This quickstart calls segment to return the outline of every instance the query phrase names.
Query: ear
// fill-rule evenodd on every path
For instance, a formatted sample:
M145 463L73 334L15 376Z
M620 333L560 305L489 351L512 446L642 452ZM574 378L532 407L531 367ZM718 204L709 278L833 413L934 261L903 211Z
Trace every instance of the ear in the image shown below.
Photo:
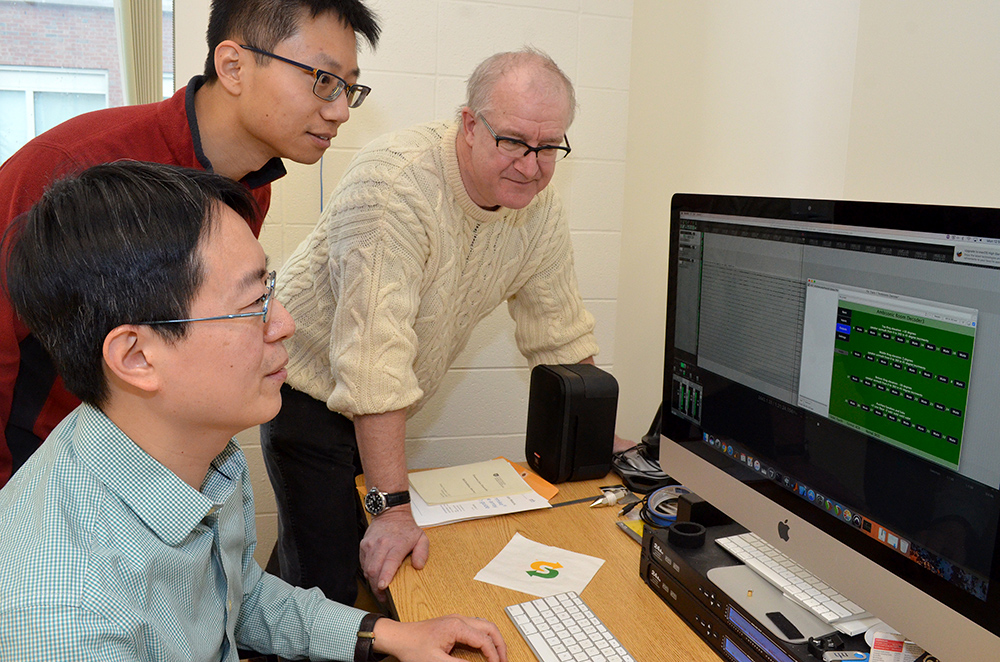
M476 125L476 119L471 109L467 106L462 108L461 113L461 124L462 132L465 142L471 147L474 142L474 129Z
M157 344L162 345L165 341L148 327L132 325L122 325L112 330L106 337L103 346L103 357L108 370L114 378L139 390L152 393L160 388L160 376L156 369L158 363L152 359L157 355L155 349Z
M238 95L242 90L245 83L246 66L249 59L253 57L252 53L243 49L234 40L224 40L216 46L214 54L214 63L220 84L233 95Z

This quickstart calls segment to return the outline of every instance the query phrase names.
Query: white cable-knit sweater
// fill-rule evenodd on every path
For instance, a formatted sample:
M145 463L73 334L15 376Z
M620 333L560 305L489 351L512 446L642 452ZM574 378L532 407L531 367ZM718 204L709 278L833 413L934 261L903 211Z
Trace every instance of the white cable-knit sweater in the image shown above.
M278 277L276 295L296 321L297 333L285 343L290 355L288 383L345 415L381 413L405 408L412 414L434 393L452 362L465 346L475 325L505 300L516 324L515 341L532 366L541 363L574 363L597 353L593 317L584 309L574 271L569 231L557 192L549 185L523 210L482 210L470 199L462 183L455 147L458 125L454 122L438 122L410 128L375 140L357 153L313 230L284 265Z

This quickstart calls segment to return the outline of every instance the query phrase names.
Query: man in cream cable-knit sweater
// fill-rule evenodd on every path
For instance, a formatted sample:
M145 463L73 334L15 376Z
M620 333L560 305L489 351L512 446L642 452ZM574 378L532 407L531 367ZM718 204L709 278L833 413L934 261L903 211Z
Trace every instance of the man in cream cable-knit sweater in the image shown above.
M571 82L550 58L534 50L497 54L480 64L468 81L468 101L457 120L420 125L376 139L357 154L331 198L316 228L291 256L278 277L277 296L294 317L299 332L287 343L290 359L282 409L274 421L262 428L262 445L279 508L279 554L282 576L292 583L322 588L329 597L350 604L355 597L358 548L354 460L357 447L369 489L374 488L375 516L360 545L361 563L368 581L380 597L404 558L412 552L413 567L424 567L430 544L409 511L404 447L406 418L416 412L434 393L452 362L465 346L475 325L505 301L516 324L516 345L532 365L589 362L597 351L593 318L584 308L575 277L569 230L558 194L549 185L557 160L570 153L566 132L574 116L575 97Z

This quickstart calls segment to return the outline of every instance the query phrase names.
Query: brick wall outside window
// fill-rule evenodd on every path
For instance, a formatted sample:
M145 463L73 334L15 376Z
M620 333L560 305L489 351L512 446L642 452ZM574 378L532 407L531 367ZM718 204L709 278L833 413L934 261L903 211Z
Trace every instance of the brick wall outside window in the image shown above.
M113 12L113 8L0 1L0 65L31 66L76 69L102 69L108 71L109 89L109 106L120 106L123 102L119 61ZM164 54L163 67L165 72L173 72L173 38L172 15L168 14L164 16L163 36Z

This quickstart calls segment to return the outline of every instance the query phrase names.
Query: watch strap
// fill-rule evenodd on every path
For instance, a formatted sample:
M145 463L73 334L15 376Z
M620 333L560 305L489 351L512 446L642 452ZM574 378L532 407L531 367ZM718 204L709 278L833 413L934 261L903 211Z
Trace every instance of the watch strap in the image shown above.
M411 502L409 490L405 491L390 493L385 493L386 509Z
M374 662L382 659L386 656L374 653L374 645L375 637L373 629L376 621L383 617L383 614L373 613L368 613L362 618L357 635L357 640L354 655L354 662Z

